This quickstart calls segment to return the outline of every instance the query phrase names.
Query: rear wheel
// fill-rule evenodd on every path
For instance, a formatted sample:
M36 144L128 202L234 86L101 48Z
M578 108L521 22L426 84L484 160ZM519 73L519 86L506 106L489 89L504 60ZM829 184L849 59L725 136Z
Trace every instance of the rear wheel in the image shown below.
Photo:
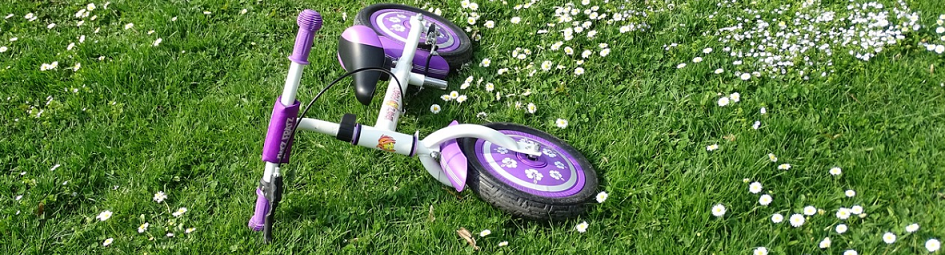
M542 155L536 158L530 158L526 155L512 151L481 139L471 138L460 139L459 144L469 163L467 182L468 187L485 201L506 212L524 218L538 220L561 220L573 218L584 213L590 200L596 193L598 186L597 176L592 166L582 154L566 143L544 132L525 126L509 123L491 123L486 125L518 141L523 140L533 142L541 146Z
M354 24L368 26L381 36L385 36L404 44L411 28L409 18L419 13L423 15L425 26L432 22L436 25L441 34L437 39L437 51L447 62L451 70L455 70L471 59L472 55L472 47L470 38L456 25L440 16L418 8L397 4L374 4L360 10L354 20ZM424 31L422 38L426 36Z

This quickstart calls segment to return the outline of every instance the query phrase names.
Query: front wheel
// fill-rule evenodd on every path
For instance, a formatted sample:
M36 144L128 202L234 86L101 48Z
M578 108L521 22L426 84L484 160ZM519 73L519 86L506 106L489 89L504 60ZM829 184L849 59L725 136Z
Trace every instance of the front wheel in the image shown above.
M492 123L484 125L500 132L518 141L528 141L536 143L541 147L542 155L535 158L509 150L482 139L464 138L459 140L459 144L469 163L468 177L466 182L469 188L481 198L501 210L519 217L536 220L563 220L575 217L584 213L590 200L596 193L598 186L597 176L592 166L584 156L571 146L547 133L525 126L509 123Z

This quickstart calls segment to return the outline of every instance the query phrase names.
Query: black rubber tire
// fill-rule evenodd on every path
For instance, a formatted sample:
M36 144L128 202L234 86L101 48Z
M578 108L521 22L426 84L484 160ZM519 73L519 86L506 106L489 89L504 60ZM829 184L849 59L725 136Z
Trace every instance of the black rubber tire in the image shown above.
M525 219L544 221L560 221L574 218L585 213L592 198L596 195L598 187L597 175L592 166L582 154L566 143L545 132L525 126L512 123L490 123L483 125L496 130L513 130L528 133L545 139L556 144L573 156L584 172L586 178L583 189L571 196L560 198L553 198L534 195L519 190L501 181L497 177L486 171L481 163L476 160L475 150L476 138L467 138L459 139L458 143L469 163L467 181L467 186L483 200L503 211Z
M425 10L406 5L386 3L381 3L368 6L360 10L355 16L354 21L354 25L363 25L368 27L375 31L379 36L383 34L374 27L369 18L374 12L385 9L397 9L410 11L420 13L427 18L433 19L446 25L448 29L452 30L457 34L459 41L459 47L455 50L447 52L439 52L439 55L444 58L450 67L451 71L459 68L470 60L472 56L472 42L466 33L456 25L450 21L438 15L432 13Z

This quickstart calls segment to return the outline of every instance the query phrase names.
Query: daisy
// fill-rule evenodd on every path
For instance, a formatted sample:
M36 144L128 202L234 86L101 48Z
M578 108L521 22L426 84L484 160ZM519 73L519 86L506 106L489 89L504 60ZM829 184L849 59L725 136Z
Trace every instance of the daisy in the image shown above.
M182 207L173 213L171 214L175 217L179 217L185 213L187 212L187 208L183 207Z
M457 91L451 91L449 94L450 99L455 99L459 97L459 95Z
M212 12L208 11L203 11L203 14L208 15L212 14Z
M430 111L435 114L439 113L441 111L441 107L437 104L434 104L430 106Z
M721 107L727 106L730 102L730 99L727 97L721 97L720 99L719 97L717 104Z
M726 213L726 209L724 205L720 204L716 204L718 205L713 206L711 210L713 215L717 217L721 217L722 216Z
M791 165L786 163L784 164L782 164L778 166L778 169L781 170L789 170L791 167Z
M568 121L560 118L556 120L556 126L563 129L567 127L568 125Z
M853 250L847 250L842 254L845 255L858 255L857 251Z
M486 90L489 92L493 91L495 87L495 85L493 83L489 82L485 85Z
M768 194L763 194L759 199L759 204L766 206L770 204L773 200L773 198Z
M164 201L167 197L167 195L162 191L160 191L153 195L153 201L160 203Z
M86 6L86 10L91 11L95 9L96 7L94 3L90 3Z
M126 23L128 24L124 25L124 29L126 30L130 29L134 27L134 24L132 23Z
M762 191L762 184L759 182L754 182L749 185L749 189L750 193L756 194Z
M713 144L706 147L707 152L708 151L714 151L718 149L719 147L719 145L715 144Z
M940 249L940 241L936 239L929 239L925 244L925 248L930 252L934 252Z
M574 51L572 47L567 46L564 48L564 52L568 55L573 55Z
M782 222L783 220L783 216L781 214L777 213L776 213L772 215L771 220L772 222L776 224Z
M100 221L104 221L110 218L113 214L111 211L106 210L102 212L96 217L96 218L100 220Z
M607 193L602 191L598 195L597 193L596 199L599 203L603 203L608 198L608 194Z
M769 160L772 162L777 162L778 158L773 153L769 153L768 156Z
M734 102L739 102L740 100L740 94L738 92L734 92L729 95L729 98Z
M451 101L452 99L449 94L445 94L441 96L441 99L445 101Z
M830 174L836 176L840 175L842 172L841 168L837 167L834 167L829 170L829 172Z
M467 100L467 96L465 95L461 95L457 97L456 100L458 103L462 103Z
M171 18L171 21L176 21L177 19L177 17L175 16Z
M750 79L751 77L751 75L747 73L744 73L740 75L740 77L742 80L746 80L746 81Z
M526 108L529 113L534 114L537 110L537 109L536 105L532 103L528 103L528 106L527 104Z
M846 190L845 193L846 196L849 197L854 197L856 194L857 193L853 190Z
M681 64L677 65L677 69L680 69L685 67L686 65L686 63L679 63Z
M760 108L760 114L764 115L764 114L768 113L767 112L765 107L761 107L763 108Z
M821 249L825 249L830 247L831 243L831 241L829 237L825 237L820 243L819 246Z
M481 61L480 66L485 67L489 67L491 63L491 60L487 58L486 58Z
M838 234L842 234L846 232L848 229L847 225L844 224L840 224L836 226L835 230Z
M760 128L761 122L759 121L755 121L752 126L752 128L756 130Z
M850 208L850 212L855 215L858 215L862 213L863 212L863 208L862 207L858 205L855 205Z
M49 23L51 24L47 25L47 29L51 29L55 27L57 25L54 23Z
M695 57L692 61L693 63L697 63L702 62L703 59L700 57Z
M479 235L480 237L484 237L489 235L491 234L491 230L487 229L485 229L481 231Z
M842 220L845 220L849 218L851 214L850 210L846 208L840 207L836 213L836 217Z
M246 14L248 11L247 9L243 9L240 11L240 15Z
M897 238L896 235L890 232L886 232L882 237L884 242L888 244L891 244L895 242Z
M585 221L584 221L580 223L575 227L577 231L581 233L585 233L587 229L589 226L587 222Z
M704 50L703 48L703 53L706 54L708 54L712 52L714 50L711 48L705 48Z
M191 233L195 231L195 228L188 228L186 229L185 230L185 234L187 234Z
M497 246L501 247L506 246L508 245L508 241L503 241L497 244L499 245Z
M109 238L105 240L102 245L104 246L108 246L113 243L113 238Z
M0 53L2 53L8 51L8 47L4 46L0 46Z
M145 232L149 226L149 223L145 222L137 228L138 232L141 233Z
M511 23L516 24L520 23L521 22L521 18L516 16L516 17L511 18Z
M803 213L806 215L811 216L817 213L817 209L815 207L811 206L807 206L803 208Z
M491 20L487 20L484 24L485 27L490 29L495 27L495 22Z
M609 48L606 48L602 49L599 53L599 54L601 57L605 57L609 54L611 50Z
M544 61L543 61L541 65L541 69L544 71L548 71L552 68L553 64L551 61L546 61L548 60Z
M767 255L768 253L767 249L764 247L757 247L753 252L752 254L755 255Z
M584 50L582 53L582 58L587 58L594 53L591 52L593 51L588 50Z
M171 232L169 232L165 235L168 237L174 237L174 234Z
M713 72L716 74L720 74L724 72L724 69L720 68L717 69Z
M912 223L914 224L907 225L905 229L907 232L912 233L918 230L919 229L919 225L916 223Z
M162 41L162 38L159 38L155 40L152 45L154 47L159 46Z
M577 67L576 69L575 67L574 74L577 75L581 75L585 73L585 69L582 67Z
M790 218L789 220L792 226L794 227L798 227L802 226L805 222L805 219L803 215L799 214L793 214Z

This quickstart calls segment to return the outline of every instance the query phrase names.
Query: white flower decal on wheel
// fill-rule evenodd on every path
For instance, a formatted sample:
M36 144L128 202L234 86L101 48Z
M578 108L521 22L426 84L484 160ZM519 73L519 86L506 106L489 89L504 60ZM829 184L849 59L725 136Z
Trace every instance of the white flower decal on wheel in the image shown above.
M407 17L406 15L402 14L398 14L395 16L402 19L406 19Z
M543 175L536 170L534 169L527 169L525 172L528 178L532 179L534 184L535 183L536 183L542 179Z
M549 157L553 158L557 156L557 153L556 155L555 151L545 148L542 150L543 154L547 155Z
M391 17L387 20L390 22L394 23L398 23L402 22L402 19L401 19L397 17Z
M510 158L506 158L502 160L502 164L501 165L502 167L515 168L517 167L517 162L514 160Z
M502 154L506 154L508 153L508 149L504 147L497 147L496 150L496 152Z
M559 171L554 170L552 170L549 172L549 176L554 179L559 180L561 180L562 176Z
M561 169L565 169L565 164L559 161L557 161L554 163L557 168Z
M405 31L405 27L404 26L399 24L396 24L391 26L391 29L395 30L393 31L401 32Z

